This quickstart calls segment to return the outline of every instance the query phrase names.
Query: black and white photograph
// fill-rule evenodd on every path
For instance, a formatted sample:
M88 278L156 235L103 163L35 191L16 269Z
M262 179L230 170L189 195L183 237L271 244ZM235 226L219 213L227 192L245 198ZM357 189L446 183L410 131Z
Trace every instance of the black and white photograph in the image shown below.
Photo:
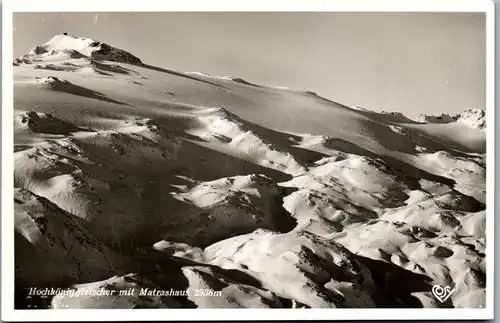
M488 81L490 11L196 11L121 11L117 2L114 11L11 11L11 41L9 69L10 88L4 88L3 117L12 141L3 147L11 166L3 166L4 176L13 178L3 184L3 207L4 257L9 256L12 309L34 318L53 313L59 317L74 310L98 310L110 319L133 317L144 310L168 321L169 310L274 309L261 316L273 319L348 317L343 311L360 310L356 317L373 318L378 311L396 310L401 315L425 318L424 313L454 317L468 309L482 318L492 314L492 224L494 199L487 185L494 122ZM241 312L239 319L252 319L252 312ZM420 315L407 309L422 309Z

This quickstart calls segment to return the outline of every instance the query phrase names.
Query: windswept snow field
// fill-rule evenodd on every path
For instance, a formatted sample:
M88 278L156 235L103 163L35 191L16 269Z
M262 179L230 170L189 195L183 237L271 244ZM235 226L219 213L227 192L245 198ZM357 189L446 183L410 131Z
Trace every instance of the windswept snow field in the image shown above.
M414 121L399 113L377 112L343 105L310 92L254 84L237 77L218 77L199 72L182 72L151 66L125 51L91 39L59 35L14 61L15 288L18 308L24 308L26 288L35 287L120 290L136 290L127 296L55 296L50 300L51 308L246 308L485 307L485 235L486 197L485 112L474 108L457 115L423 116ZM434 285L451 286L456 291L442 304L430 292ZM177 296L140 295L139 289L183 291ZM198 290L217 291L213 296L199 295Z

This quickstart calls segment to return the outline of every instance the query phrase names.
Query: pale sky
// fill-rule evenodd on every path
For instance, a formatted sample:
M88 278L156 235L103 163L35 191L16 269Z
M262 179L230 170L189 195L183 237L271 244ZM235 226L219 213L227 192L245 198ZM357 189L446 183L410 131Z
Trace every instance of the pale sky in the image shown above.
M348 105L357 105L371 110L399 111L413 117L421 113L457 113L469 108L485 109L486 70L485 15L479 13L230 13L15 13L14 18L14 57L20 56L36 45L43 44L55 35L65 32L73 36L93 38L130 52L146 63L180 71L199 71L219 76L237 76L253 83L314 91L327 98Z

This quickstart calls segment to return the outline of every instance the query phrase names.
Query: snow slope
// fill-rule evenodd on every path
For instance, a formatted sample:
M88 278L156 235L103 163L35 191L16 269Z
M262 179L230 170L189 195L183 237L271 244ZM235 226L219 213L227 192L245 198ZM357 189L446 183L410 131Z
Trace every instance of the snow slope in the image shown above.
M51 286L110 290L173 289L183 291L183 296L138 295L75 298L62 295L52 298L52 308L221 307L273 308L414 307L479 307L485 305L486 142L484 110L472 109L446 120L428 117L413 121L399 113L377 112L345 106L310 92L254 84L237 77L218 77L196 72L185 73L148 65L129 53L96 40L59 35L14 61L14 162L16 241L16 288ZM455 286L456 292L443 304L430 293L434 284ZM211 297L195 294L200 289L221 292Z

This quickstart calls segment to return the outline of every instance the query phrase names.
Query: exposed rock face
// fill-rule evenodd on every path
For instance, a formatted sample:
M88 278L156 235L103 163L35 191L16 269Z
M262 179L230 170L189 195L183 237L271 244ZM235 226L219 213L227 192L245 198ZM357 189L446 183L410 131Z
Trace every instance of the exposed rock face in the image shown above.
M128 52L113 47L107 44L103 43L99 43L95 47L100 48L97 50L92 52L91 57L97 60L105 60L126 63L138 65L142 64L141 60Z

